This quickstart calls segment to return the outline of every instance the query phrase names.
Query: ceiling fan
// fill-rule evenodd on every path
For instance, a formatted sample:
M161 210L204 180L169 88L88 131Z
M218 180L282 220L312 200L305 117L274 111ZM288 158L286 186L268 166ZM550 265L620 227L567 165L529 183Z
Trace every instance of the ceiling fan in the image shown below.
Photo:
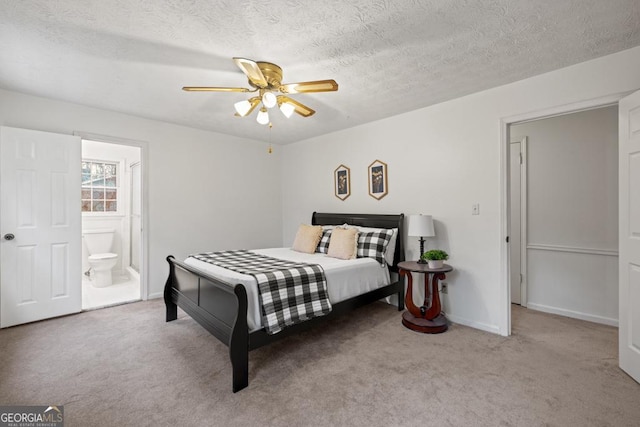
M235 103L236 116L244 117L248 115L261 104L257 117L257 122L264 125L269 123L268 109L278 106L283 114L288 118L295 112L304 117L308 117L314 114L314 110L286 95L278 95L274 93L291 94L338 91L338 84L333 80L322 80L282 84L282 69L277 65L269 62L255 61L244 58L234 57L233 60L248 78L248 82L251 88L233 87L202 87L184 86L182 90L189 91L232 92L258 92L257 95L246 100Z

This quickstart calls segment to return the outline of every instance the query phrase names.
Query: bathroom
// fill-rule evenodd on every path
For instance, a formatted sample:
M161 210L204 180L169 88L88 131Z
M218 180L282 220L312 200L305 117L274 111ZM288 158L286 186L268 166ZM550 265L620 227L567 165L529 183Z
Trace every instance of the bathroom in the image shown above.
M100 308L135 301L141 298L140 274L142 258L141 189L141 147L83 139L82 144L82 294L82 310Z

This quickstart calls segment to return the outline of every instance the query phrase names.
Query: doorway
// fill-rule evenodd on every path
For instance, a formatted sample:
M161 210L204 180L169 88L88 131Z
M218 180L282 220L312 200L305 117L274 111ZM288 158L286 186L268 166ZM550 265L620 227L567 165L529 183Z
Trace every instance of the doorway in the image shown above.
M148 198L146 188L148 177L145 166L148 153L147 143L82 133L69 135L1 126L0 131L0 158L1 162L0 191L2 198L0 217L3 232L0 249L0 327L7 327L79 312L82 308L82 274L90 269L83 269L83 255L81 197L85 196L87 206L102 208L102 216L117 215L117 205L123 198L113 194L121 190L127 192L129 188L119 186L113 172L126 175L126 169L118 169L118 164L109 166L111 172L108 183L104 171L109 159L101 158L93 159L97 170L103 169L102 177L91 177L92 165L87 167L89 192L82 195L82 139L111 143L111 147L133 147L139 154L137 198L140 204L137 216L140 232L137 241L139 248L137 267L139 274L136 299L146 300L148 296L147 272L148 258L148 240L146 231ZM114 253L98 250L108 258L114 258ZM130 255L131 249L127 245L122 254ZM96 230L104 235L106 227ZM113 241L105 251L111 251ZM127 258L124 267L131 262Z
M82 309L86 310L107 307L141 299L140 263L143 258L141 241L142 237L142 200L141 147L88 139L82 139L82 146L82 254Z
M503 197L506 214L503 223L504 241L508 241L503 250L503 277L506 283L505 329L501 333L508 336L511 332L511 305L513 301L513 282L520 279L517 269L522 268L521 303L533 309L616 326L618 317L617 230L618 188L617 153L618 133L617 100L610 97L579 104L562 112L559 108L544 114L516 117L504 121L503 148L504 187ZM518 141L525 142L523 175L513 170L514 151L518 149ZM518 182L512 179L513 174L523 178L525 184L523 202L513 204L513 185L518 186ZM519 255L511 248L519 233L522 237L520 264L514 258ZM516 231L517 221L512 221L512 213L522 220L521 234ZM516 206L523 209L518 214Z

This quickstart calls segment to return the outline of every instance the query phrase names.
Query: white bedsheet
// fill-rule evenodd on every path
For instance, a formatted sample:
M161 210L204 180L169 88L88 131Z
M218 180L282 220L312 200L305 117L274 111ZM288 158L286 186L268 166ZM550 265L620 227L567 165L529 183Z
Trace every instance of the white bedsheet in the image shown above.
M330 303L334 304L389 284L390 280L388 268L382 266L372 258L359 258L352 260L343 260L330 257L324 254L307 254L294 251L289 248L271 248L265 249L252 250L252 252L272 257L294 261L321 265L325 272ZM209 274L226 282L243 284L247 290L248 308L247 318L250 331L258 330L262 327L257 283L254 277L236 272L189 257L185 261L185 263Z

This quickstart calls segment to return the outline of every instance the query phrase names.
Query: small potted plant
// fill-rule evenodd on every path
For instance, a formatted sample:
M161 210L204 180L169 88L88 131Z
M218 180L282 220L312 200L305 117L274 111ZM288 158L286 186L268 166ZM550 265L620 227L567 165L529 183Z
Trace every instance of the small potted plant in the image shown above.
M444 261L448 259L448 255L445 251L437 249L433 249L426 252L422 254L421 258L427 261L429 268L433 269L442 268Z

